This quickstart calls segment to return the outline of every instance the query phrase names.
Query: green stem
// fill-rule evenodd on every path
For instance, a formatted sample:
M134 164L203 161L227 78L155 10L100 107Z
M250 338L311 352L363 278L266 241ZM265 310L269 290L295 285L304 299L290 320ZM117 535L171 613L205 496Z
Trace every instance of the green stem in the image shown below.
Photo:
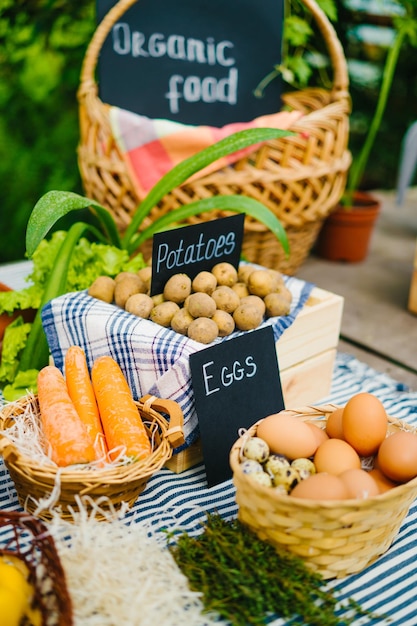
M41 315L42 307L54 298L65 293L66 287L68 270L73 250L82 235L88 226L86 223L78 222L71 226L57 254L53 270L50 274L45 287L41 302L30 331L27 342L23 351L19 365L18 371L22 372L31 369L39 369L48 364L49 358L49 348L45 334L43 329Z
M345 195L348 200L351 205L353 193L357 190L362 178L377 134L381 125L395 72L400 52L404 39L407 34L407 28L403 26L397 33L393 43L388 52L383 74L383 78L376 108L365 142L359 155L350 168L349 179Z

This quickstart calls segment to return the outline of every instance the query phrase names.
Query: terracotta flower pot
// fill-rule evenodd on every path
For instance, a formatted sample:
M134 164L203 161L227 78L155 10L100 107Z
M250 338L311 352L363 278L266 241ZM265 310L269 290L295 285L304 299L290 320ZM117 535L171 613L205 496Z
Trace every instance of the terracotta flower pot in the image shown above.
M370 243L373 230L380 211L381 204L379 200L367 192L356 192L353 207L347 207L338 205L335 211L326 218L318 237L315 250L319 257L332 261L347 262L359 262L365 259L368 253Z

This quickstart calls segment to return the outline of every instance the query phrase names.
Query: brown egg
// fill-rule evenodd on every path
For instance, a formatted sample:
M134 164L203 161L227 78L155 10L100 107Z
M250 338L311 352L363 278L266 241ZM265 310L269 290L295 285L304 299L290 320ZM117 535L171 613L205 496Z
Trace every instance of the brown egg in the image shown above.
M319 446L314 456L314 462L317 472L326 472L330 474L337 475L341 474L344 470L359 468L361 467L361 461L359 456L352 446L345 441L338 439L330 438Z
M311 429L316 439L317 447L322 443L329 438L329 437L324 428L321 428L315 424L311 423L308 423L308 425Z
M417 476L417 435L408 431L398 431L385 439L380 445L377 458L379 469L390 479L397 482L404 483Z
M373 496L379 495L380 491L376 482L369 472L363 469L350 469L341 473L339 477L345 485L349 494L349 497L353 499L366 499Z
M347 489L342 480L337 476L325 473L319 473L310 476L307 478L299 482L290 493L290 496L304 499L321 500L342 500L349 497Z
M377 397L370 393L363 392L352 396L345 406L343 412L342 423L344 439L353 446L359 455L367 457L376 453L380 445L385 438L387 433L388 421L386 412L382 403Z
M332 412L329 416L327 420L326 427L326 432L329 437L333 438L344 439L342 426L343 406Z
M398 484L386 477L383 473L379 468L373 468L369 473L375 481L378 487L380 493L384 493L389 490L393 488Z
M263 439L269 446L271 453L284 455L291 460L301 457L309 457L313 455L317 448L317 442L312 430L308 424L293 416L276 413L268 416L261 420L257 428L257 436Z

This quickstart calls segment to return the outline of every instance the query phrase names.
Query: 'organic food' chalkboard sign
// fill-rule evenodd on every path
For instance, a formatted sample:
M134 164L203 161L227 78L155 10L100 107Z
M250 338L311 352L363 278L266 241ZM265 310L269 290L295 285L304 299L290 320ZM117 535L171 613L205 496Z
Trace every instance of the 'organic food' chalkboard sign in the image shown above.
M260 115L277 112L280 108L280 79L274 79L259 97L254 93L259 84L280 61L283 20L283 0L227 0L138 0L114 25L101 50L98 65L99 92L103 102L153 118L169 119L188 124L220 126L234 122L246 122ZM100 22L114 4L116 0L97 0L97 17Z
M248 428L259 420L285 408L279 372L278 361L272 326L267 326L229 339L190 355L190 365L195 403L199 426L207 481L209 488L231 477L229 454L234 442L238 439L240 428Z

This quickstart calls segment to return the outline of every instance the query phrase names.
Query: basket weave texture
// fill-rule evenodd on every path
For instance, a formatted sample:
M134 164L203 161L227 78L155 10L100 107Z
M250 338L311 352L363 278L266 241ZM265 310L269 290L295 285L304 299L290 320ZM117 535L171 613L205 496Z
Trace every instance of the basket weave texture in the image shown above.
M312 88L285 94L282 99L285 107L303 112L301 119L289 128L298 135L266 142L237 163L200 178L196 177L169 193L152 211L141 227L145 228L155 220L177 207L199 199L220 195L240 194L260 201L274 212L286 230L290 245L291 255L286 258L276 238L263 224L249 217L245 219L244 238L242 252L248 261L277 269L289 275L295 274L314 244L324 220L333 209L343 194L351 158L348 147L350 103L347 66L342 47L330 22L314 0L302 0L313 16L327 47L333 71L333 85L331 90ZM100 23L87 49L82 69L78 94L80 126L80 140L78 150L79 167L86 195L107 207L113 214L121 232L128 226L140 200L128 168L113 136L109 119L109 106L100 100L95 75L96 66L102 45L115 23L137 0L119 0ZM211 211L183 223L198 223L225 216L231 213ZM146 259L150 256L151 246L145 242L142 251Z
M4 434L0 434L0 452L3 456L5 464L15 485L20 504L27 511L45 519L51 518L50 509L38 511L39 500L49 497L58 485L59 493L54 501L53 507L59 509L62 519L73 519L71 510L79 510L77 498L89 497L83 501L83 507L90 509L96 502L103 511L111 506L117 510L125 502L131 507L145 488L149 478L162 467L172 455L173 448L177 447L184 442L182 427L183 421L183 414L178 404L171 400L163 400L147 395L135 404L153 442L153 451L149 457L123 466L91 469L58 468L54 465L37 462L20 453L15 444L8 440ZM25 412L30 404L37 418L39 418L39 406L36 396L28 396L15 403L7 405L0 413L0 431L8 428L14 419ZM158 410L169 416L168 421Z
M24 562L29 572L28 582L33 585L34 591L33 607L41 610L42 620L42 625L72 626L73 622L72 602L68 590L64 571L52 536L43 522L26 513L1 511L0 516L0 532L12 531L11 538L6 541L0 551L0 555L16 557Z
M303 558L308 566L322 575L324 579L339 578L359 572L375 561L391 546L408 511L417 494L417 478L377 496L362 500L324 501L302 499L280 494L273 489L256 484L240 468L241 449L247 436L256 435L256 423L232 446L230 460L236 492L239 519L250 527L261 539L269 541L278 548L284 548ZM328 417L338 406L330 404L318 407L310 406L284 412L301 420L324 427ZM408 425L390 416L388 429L390 433L400 430L414 430Z

